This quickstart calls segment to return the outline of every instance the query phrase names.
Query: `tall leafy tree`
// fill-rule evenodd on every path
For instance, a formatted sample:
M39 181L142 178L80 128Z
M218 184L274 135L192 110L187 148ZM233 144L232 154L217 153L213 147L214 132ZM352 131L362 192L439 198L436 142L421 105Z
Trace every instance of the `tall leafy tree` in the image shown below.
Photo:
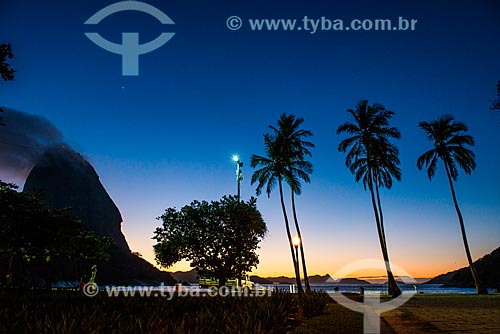
M14 79L15 75L15 71L8 62L8 59L12 59L13 57L12 49L10 44L0 44L0 76L2 80L6 81L10 81ZM0 126L6 125L2 123L2 118L0 115ZM2 108L0 108L0 112L3 112Z
M8 62L8 59L12 59L14 56L12 52L12 49L10 44L0 44L0 77L5 81L10 81L14 79L15 77L15 71Z
M364 187L370 190L371 198L379 239L388 277L388 293L394 296L400 295L401 291L397 285L390 266L389 256L383 222L382 209L379 190L380 187L390 188L392 184L392 178L400 179L401 175L397 148L391 143L389 139L400 139L400 133L397 128L389 126L389 121L394 113L380 104L369 105L367 100L361 100L355 108L347 111L353 118L354 122L346 122L338 127L337 134L345 133L351 136L341 141L338 146L339 152L347 152L345 164L355 176L355 182L363 181Z
M474 152L465 146L474 146L474 138L466 133L468 129L465 123L455 121L454 117L446 114L437 120L429 122L420 122L419 126L426 134L429 140L433 141L433 148L427 151L418 158L417 163L417 167L420 171L425 166L429 180L431 180L435 174L439 159L443 162L452 196L454 205L459 221L463 241L467 258L471 272L476 288L477 294L488 294L487 289L481 281L475 269L470 251L463 217L457 199L453 181L457 181L458 175L458 168L462 169L465 173L470 175L476 167L475 156Z
M223 197L220 201L206 202L195 201L179 210L168 208L162 216L158 218L162 221L162 226L156 229L154 237L157 243L154 247L156 261L164 267L168 267L181 260L185 259L191 262L191 266L197 268L199 276L212 276L219 279L219 285L224 286L228 278L234 277L241 278L259 263L256 251L259 247L260 242L268 231L266 225L256 206L256 199L252 198L247 202L239 201L236 196Z
M314 147L313 143L304 139L313 136L312 131L306 130L300 128L305 119L297 118L292 114L288 115L284 112L278 121L278 127L270 126L274 133L274 137L280 153L285 164L286 171L285 180L290 187L291 193L291 204L294 223L297 234L301 241L299 245L306 291L310 291L310 286L308 276L304 248L304 240L302 236L296 212L295 195L301 195L301 180L310 184L310 175L313 170L311 162L305 160L305 156L311 156L310 148Z
M20 193L16 191L17 186L0 181L0 257L7 258L6 282L10 283L12 276L12 263L15 259L27 263L34 263L44 265L48 268L48 264L56 260L62 260L77 263L93 260L108 259L112 240L107 237L99 237L95 232L82 230L82 223L78 218L68 215L65 210L49 208L40 193Z

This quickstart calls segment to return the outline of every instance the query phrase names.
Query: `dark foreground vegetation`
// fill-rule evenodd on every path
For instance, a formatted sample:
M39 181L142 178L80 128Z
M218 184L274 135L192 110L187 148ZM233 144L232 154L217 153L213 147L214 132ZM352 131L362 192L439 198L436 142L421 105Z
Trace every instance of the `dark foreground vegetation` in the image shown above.
M188 333L254 333L285 333L293 329L306 312L311 317L322 312L328 301L327 295L323 293L310 293L307 298L314 308L305 312L299 308L296 296L283 292L274 292L271 296L261 297L175 297L171 299L159 297L109 297L103 292L93 298L86 297L80 291L59 291L29 290L23 291L12 289L0 290L0 333L157 333L179 334Z

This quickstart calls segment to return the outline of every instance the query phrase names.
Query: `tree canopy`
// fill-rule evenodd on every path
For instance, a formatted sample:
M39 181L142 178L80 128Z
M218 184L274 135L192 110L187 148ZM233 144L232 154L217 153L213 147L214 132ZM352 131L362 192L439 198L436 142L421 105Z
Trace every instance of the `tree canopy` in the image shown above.
M156 261L164 267L168 267L183 259L191 262L191 266L197 269L200 276L212 276L219 279L219 285L223 286L228 278L240 278L259 263L258 256L256 252L261 241L267 232L266 224L256 206L256 199L252 197L248 202L240 201L234 196L224 196L220 201L205 202L194 201L178 210L169 207L162 216L158 217L164 224L156 229L153 239L158 242L154 247Z
M268 126L273 132L273 134L264 134L264 140L266 156L261 156L253 154L251 158L251 167L258 168L252 176L252 184L258 182L255 194L260 195L265 185L268 197L278 182L278 178L284 180L291 188L295 194L301 194L301 179L308 183L310 182L309 174L312 174L312 164L304 158L311 155L309 148L315 147L313 143L303 139L312 136L312 131L299 128L305 120L302 118L297 118L293 115L288 115L283 113L278 121L278 127Z
M81 221L77 218L67 214L65 209L53 209L49 208L40 194L35 192L27 193L21 193L16 191L17 186L0 181L0 257L19 259L26 262L49 262L55 260L64 260L76 263L92 260L109 259L109 249L112 243L111 238L98 236L95 232L83 230Z
M474 139L472 136L465 134L468 130L466 123L455 121L454 117L450 115L445 115L435 121L429 122L420 122L419 126L433 143L433 148L427 151L418 158L417 163L417 167L420 171L425 165L429 179L432 179L437 168L437 164L439 159L443 161L447 170L453 180L457 180L459 167L469 176L476 167L475 156L474 152L465 146L474 146Z
M15 71L7 61L8 59L12 59L13 57L12 49L10 44L0 44L0 77L5 81L10 81L14 79L15 75Z
M15 77L15 70L8 64L7 59L12 59L13 57L12 49L10 44L0 44L0 77L5 81L10 81L14 79ZM2 123L2 118L0 115L0 126L6 125ZM0 112L4 112L2 108L0 108Z

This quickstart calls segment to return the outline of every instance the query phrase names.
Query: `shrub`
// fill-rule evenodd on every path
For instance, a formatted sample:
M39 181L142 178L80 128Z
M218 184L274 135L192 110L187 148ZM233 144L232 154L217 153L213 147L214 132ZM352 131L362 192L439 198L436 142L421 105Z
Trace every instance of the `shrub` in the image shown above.
M84 297L81 292L32 290L0 290L0 333L83 333L118 333L201 334L215 333L219 334L240 333L273 334L283 333L289 330L298 307L296 300L292 295L282 292L274 292L271 296L259 297L175 297L171 300L160 297L107 297L104 293L92 298Z
M308 291L303 294L301 302L302 309L305 317L310 318L317 316L323 313L324 309L331 299L326 292L322 291Z

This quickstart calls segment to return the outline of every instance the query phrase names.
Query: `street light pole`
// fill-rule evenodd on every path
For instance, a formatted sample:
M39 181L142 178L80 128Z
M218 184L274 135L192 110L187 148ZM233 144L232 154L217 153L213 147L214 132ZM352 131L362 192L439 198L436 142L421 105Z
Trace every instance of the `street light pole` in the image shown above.
M243 162L240 161L238 156L236 155L233 156L233 161L236 162L236 171L237 189L237 195L238 203L240 200L240 185L242 178L243 180L242 172Z

